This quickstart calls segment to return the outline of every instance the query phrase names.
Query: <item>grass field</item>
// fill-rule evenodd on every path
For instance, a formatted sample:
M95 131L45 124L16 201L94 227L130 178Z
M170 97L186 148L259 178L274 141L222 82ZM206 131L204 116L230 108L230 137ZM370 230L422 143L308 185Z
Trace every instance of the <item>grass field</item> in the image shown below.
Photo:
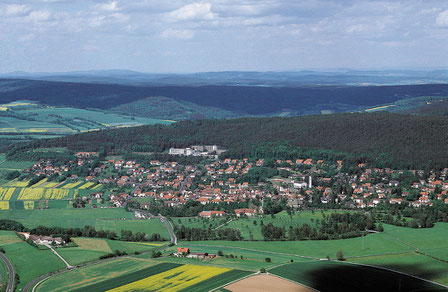
M181 265L170 263L159 263L161 264L154 265L125 275L114 277L109 278L106 280L92 285L86 286L80 289L72 290L80 292L83 291L88 291L92 292L101 291L101 292L131 283L146 278L151 275L155 275L178 267Z
M335 287L340 291L436 291L445 291L445 288L411 277L384 270L362 266L358 266L347 263L324 261L317 261L305 263L296 263L280 266L269 270L270 273L298 282L316 289L320 291L334 291Z
M119 258L75 270L65 273L57 275L46 281L38 287L37 291L41 292L52 291L56 292L61 291L69 291L80 288L81 292L84 287L98 283L117 277L130 274L154 265L158 264L158 262L147 260L141 260L129 258Z
M179 291L194 285L199 286L201 282L230 271L229 269L213 267L209 267L190 265L183 265L164 272L158 273L137 281L108 290L112 292L122 292L151 289L153 291Z
M22 223L25 227L34 228L40 225L50 227L54 226L68 228L82 228L87 225L95 227L96 230L109 230L114 231L118 234L123 230L130 230L133 232L143 232L147 234L158 233L164 238L169 239L169 235L164 224L157 219L145 220L140 220L134 219L134 214L122 208L115 208L101 209L56 209L34 210L8 210L0 212L0 219L12 219Z
M332 213L337 213L346 212L348 211L325 211L324 212L318 211L313 212L311 211L307 211L297 212L289 216L285 210L275 215L275 219L269 215L261 217L247 218L242 218L233 220L220 228L235 228L240 230L244 239L249 240L251 234L254 240L262 240L264 239L261 233L261 221L265 225L271 223L275 226L283 226L287 229L291 226L301 225L306 223L312 226L316 224L316 220L321 220L324 215L328 215ZM206 229L210 226L216 228L227 221L223 218L202 218L198 217L182 218L176 217L171 219L176 226L182 224L186 226Z
M33 247L22 241L12 232L2 231L0 237L0 246L6 251L6 255L13 265L16 273L20 276L20 282L17 287L17 291L19 291L30 281L39 276L49 272L61 269L65 267L64 263L55 255L49 250L43 250Z
M412 250L410 247L384 234L370 234L361 239L361 237L348 239L319 241L318 240L298 241L284 241L280 242L254 241L225 241L227 242L219 241L185 242L185 244L196 245L221 246L234 247L247 250L250 249L261 251L267 251L287 254L308 256L318 258L325 258L328 256L335 258L337 251L341 249L346 257L363 256L393 252L408 252Z

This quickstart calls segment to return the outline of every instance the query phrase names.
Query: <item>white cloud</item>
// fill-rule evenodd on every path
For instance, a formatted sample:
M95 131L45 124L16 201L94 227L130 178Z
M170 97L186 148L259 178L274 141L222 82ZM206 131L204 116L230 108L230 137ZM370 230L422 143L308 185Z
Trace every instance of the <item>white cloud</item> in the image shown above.
M448 10L444 10L446 11L442 12L437 16L436 21L437 25L443 27L448 27Z
M118 11L119 9L117 5L117 1L110 1L110 2L97 5L96 8L100 10L107 11Z
M49 11L45 10L35 10L37 11L33 11L29 14L28 18L33 21L36 22L46 21L50 19L51 14Z
M7 5L5 11L6 15L11 16L19 16L27 14L30 10L30 9L31 8L26 5L18 5L12 4L14 5Z
M194 37L195 33L193 30L182 30L172 29L168 29L164 31L163 31L161 35L162 38L169 38L180 39L185 40L190 39Z
M211 11L211 3L193 3L184 6L180 8L169 13L169 17L175 20L209 20L214 19L217 15Z

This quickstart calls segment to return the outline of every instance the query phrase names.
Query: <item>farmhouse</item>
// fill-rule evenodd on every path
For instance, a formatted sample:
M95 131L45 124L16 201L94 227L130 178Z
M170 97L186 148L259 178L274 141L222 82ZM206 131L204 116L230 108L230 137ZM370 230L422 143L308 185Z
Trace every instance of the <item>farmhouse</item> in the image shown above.
M221 217L225 215L225 212L223 211L204 211L200 212L199 216L204 218Z
M241 208L243 209L235 209L234 211L237 217L239 217L243 215L251 216L255 215L255 210L246 208Z

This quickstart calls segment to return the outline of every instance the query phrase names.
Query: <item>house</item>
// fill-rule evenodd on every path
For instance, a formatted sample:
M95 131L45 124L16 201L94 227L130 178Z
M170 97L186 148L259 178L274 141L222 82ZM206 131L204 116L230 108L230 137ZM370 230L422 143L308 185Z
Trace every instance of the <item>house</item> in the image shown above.
M241 208L243 209L235 209L234 211L237 217L239 217L243 215L252 216L256 215L255 214L255 210L250 209L246 208Z
M221 217L225 215L225 212L223 211L204 211L200 212L199 216L204 218Z
M177 255L186 255L190 253L190 252L189 248L178 247L177 250Z

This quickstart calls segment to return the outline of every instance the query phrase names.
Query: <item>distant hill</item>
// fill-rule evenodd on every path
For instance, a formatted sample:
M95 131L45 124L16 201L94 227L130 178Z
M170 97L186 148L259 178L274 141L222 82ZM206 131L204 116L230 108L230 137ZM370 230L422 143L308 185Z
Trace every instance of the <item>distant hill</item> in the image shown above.
M173 73L145 73L128 70L99 70L51 73L41 72L34 73L22 72L15 72L0 74L0 78L8 78L71 82L117 84L129 85L162 86L167 85L176 86L202 86L206 85L235 86L278 86L291 87L317 85L361 85L365 84L378 85L402 85L432 83L448 83L448 70L358 70L340 69L338 70L321 71L305 70L298 71L262 72L240 71L205 72L177 74Z
M110 109L152 118L171 119L175 116L177 120L186 119L232 117L243 116L259 116L319 114L323 111L330 112L345 112L394 102L401 99L422 96L448 96L448 85L441 84L382 86L315 86L293 87L241 86L136 86L113 84L104 84L8 79L0 79L0 104L22 99L37 101L43 104L84 108ZM160 106L156 109L143 108L152 105Z
M448 118L441 116L426 116L404 115L379 112L377 113L355 113L285 118L249 118L222 120L208 120L186 121L166 126L158 125L122 129L106 130L67 136L49 140L41 140L25 145L12 146L7 149L10 158L23 158L35 148L64 147L74 151L97 151L102 148L109 154L129 154L135 152L162 152L171 147L184 147L197 144L215 144L228 148L227 156L240 158L244 157L282 159L293 159L306 156L328 160L347 159L355 163L366 161L380 167L409 168L414 169L429 167L439 168L448 166L448 153L445 148L448 140Z

